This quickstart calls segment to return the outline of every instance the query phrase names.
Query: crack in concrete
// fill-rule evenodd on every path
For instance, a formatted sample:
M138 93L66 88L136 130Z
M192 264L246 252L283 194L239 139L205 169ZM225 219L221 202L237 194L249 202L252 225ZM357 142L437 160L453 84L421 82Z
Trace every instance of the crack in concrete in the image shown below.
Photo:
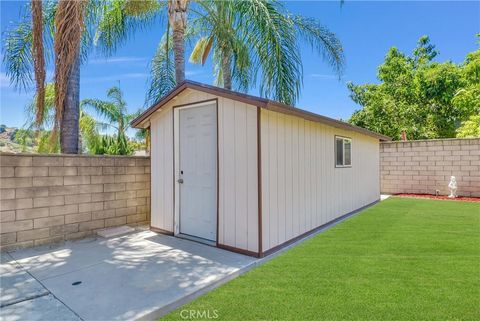
M48 295L52 295L54 299L58 301L63 305L77 317L81 320L84 321L84 319L70 307L66 304L54 294L48 290L48 288L37 278L31 273L20 263L15 259L12 260L19 266L29 275L43 287L43 288L48 292L43 294L35 296L29 299L20 300L17 302L6 305L7 306L8 306L29 300L35 299L41 297Z
M15 300L5 303L0 305L0 308L8 307L9 306L26 301L32 300L37 298L45 296L50 294L50 292L46 291L48 292L38 294Z

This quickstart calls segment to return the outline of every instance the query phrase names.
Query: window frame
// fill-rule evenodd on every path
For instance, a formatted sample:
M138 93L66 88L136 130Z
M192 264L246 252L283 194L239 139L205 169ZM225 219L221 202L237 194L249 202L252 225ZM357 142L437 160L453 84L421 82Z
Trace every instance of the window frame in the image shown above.
M335 168L351 168L352 166L353 161L352 157L353 153L352 151L353 147L353 141L351 137L342 136L338 135L334 135L334 162ZM337 139L341 139L342 141L342 165L338 165L337 162ZM346 140L350 142L350 163L349 165L345 165L345 142Z

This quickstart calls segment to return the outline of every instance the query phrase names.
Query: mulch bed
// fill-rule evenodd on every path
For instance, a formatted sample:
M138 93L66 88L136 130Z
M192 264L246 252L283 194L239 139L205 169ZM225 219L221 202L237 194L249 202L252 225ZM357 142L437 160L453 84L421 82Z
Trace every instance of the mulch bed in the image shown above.
M447 198L449 197L445 195L441 195L435 196L437 195L424 194L420 194L400 193L402 194L397 194L393 195L396 197L413 198L429 199L458 201L469 202L479 202L480 204L480 197L469 197L459 196L456 198Z

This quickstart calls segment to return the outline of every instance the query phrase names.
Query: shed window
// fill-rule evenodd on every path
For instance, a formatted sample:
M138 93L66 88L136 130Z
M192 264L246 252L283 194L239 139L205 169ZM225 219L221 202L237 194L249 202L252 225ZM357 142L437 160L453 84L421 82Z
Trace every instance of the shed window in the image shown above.
M351 158L352 142L350 138L348 138L336 136L335 139L335 155L336 167L350 167L351 165Z

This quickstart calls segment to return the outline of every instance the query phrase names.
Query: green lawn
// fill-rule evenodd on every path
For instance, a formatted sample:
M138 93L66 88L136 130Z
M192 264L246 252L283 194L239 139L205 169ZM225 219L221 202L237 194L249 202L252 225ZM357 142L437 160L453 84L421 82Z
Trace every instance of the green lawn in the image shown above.
M186 310L208 311L211 317L218 315L217 320L370 320L480 320L480 203L391 198L366 210L362 213L313 238L259 267L166 316L166 320L196 319L186 317L179 312Z

